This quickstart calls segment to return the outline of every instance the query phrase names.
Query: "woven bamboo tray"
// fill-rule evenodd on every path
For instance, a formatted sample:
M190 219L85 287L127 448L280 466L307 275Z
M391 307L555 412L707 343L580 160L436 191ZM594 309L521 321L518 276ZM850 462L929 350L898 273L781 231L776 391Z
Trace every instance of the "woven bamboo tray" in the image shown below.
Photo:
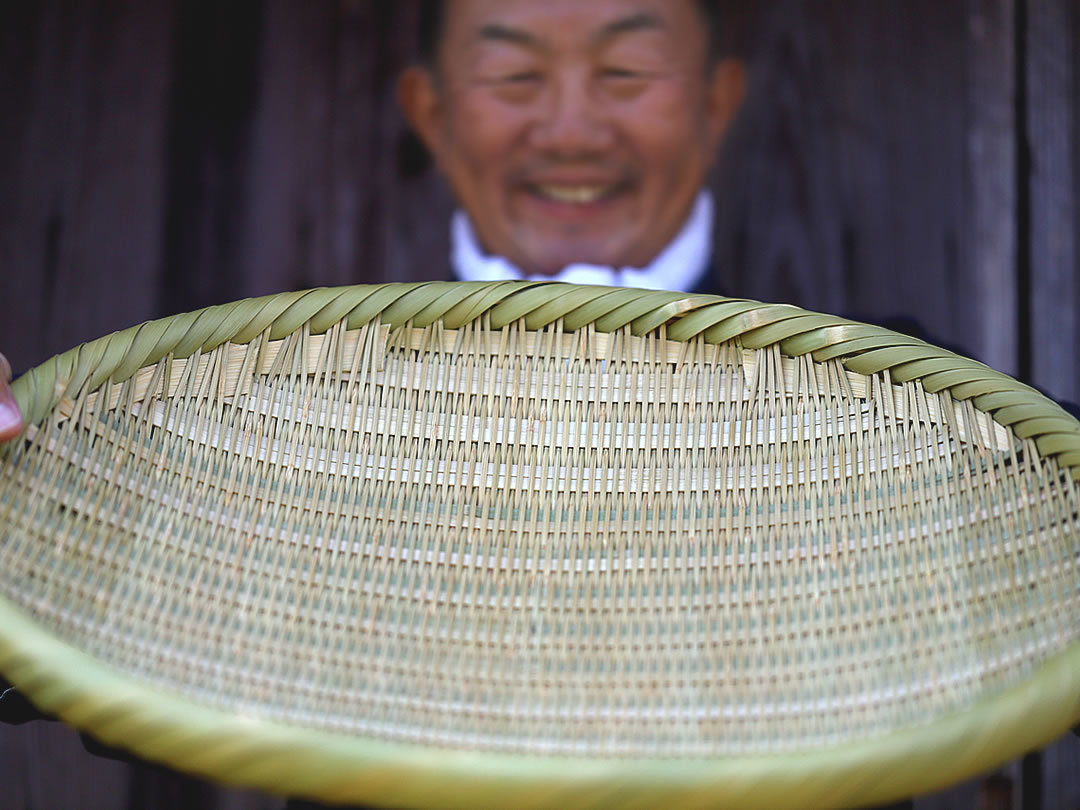
M978 363L889 331L787 306L687 294L551 284L430 283L313 290L250 300L145 324L71 350L18 379L14 391L31 424L24 438L0 451L0 670L43 709L113 745L215 779L329 801L418 806L838 806L879 802L953 783L1053 739L1080 717L1080 424L1035 391Z

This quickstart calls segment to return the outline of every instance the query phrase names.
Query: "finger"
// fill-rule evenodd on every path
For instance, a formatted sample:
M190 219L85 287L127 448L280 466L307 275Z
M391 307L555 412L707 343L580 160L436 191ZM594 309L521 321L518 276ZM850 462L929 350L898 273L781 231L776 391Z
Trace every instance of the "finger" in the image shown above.
M11 368L5 356L0 352L0 441L11 439L18 435L23 427L23 420L16 401L8 384L11 377Z

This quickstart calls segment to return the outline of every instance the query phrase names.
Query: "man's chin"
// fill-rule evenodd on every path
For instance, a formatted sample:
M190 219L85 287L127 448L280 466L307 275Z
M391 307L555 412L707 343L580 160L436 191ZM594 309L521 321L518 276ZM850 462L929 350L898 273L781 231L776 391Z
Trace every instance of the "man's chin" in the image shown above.
M610 251L599 251L594 248L575 251L561 251L556 255L546 255L522 265L528 268L524 274L531 276L538 276L551 277L559 275L567 268L573 265L588 265L606 268L620 268L629 266L627 262L619 258L619 253Z
M604 269L618 267L610 263L598 261L577 260L577 261L563 263L554 269L547 267L542 270L538 269L530 271L525 271L524 275L529 278L534 278L539 280L548 279L556 279L561 276L566 274L568 269L587 267L595 267Z

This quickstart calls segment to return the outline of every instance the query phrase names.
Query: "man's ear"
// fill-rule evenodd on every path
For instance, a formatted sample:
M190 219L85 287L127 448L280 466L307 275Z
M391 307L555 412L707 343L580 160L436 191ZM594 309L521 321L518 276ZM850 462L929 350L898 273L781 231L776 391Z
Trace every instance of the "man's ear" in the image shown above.
M413 65L404 70L398 79L396 88L398 104L407 122L438 163L441 154L442 136L442 115L441 100L436 86L434 77L429 69L418 65Z
M737 59L725 59L718 62L712 69L707 90L708 96L709 134L714 151L718 147L733 121L744 97L746 85L746 71L743 62Z

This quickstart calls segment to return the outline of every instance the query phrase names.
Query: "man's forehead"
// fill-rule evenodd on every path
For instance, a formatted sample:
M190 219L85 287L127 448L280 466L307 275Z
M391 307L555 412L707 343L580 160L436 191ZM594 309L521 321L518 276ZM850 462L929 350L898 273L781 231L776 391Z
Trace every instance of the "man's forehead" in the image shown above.
M445 25L448 33L471 40L497 39L515 41L525 44L535 44L551 31L585 35L591 40L600 40L635 31L685 32L687 22L696 23L694 0L450 0L446 5ZM559 23L571 17L586 30L561 31Z

